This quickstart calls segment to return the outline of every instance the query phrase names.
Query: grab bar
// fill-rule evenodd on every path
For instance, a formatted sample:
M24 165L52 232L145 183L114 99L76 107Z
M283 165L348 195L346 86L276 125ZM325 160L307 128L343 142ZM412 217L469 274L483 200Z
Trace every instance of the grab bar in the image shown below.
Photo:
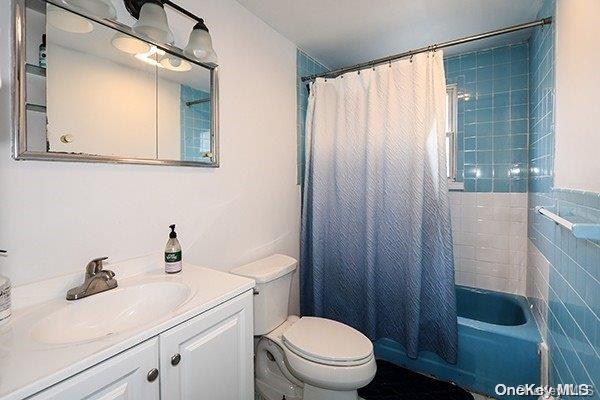
M573 223L541 206L536 206L535 210L550 220L572 232L575 237L581 239L600 240L600 224L586 223Z

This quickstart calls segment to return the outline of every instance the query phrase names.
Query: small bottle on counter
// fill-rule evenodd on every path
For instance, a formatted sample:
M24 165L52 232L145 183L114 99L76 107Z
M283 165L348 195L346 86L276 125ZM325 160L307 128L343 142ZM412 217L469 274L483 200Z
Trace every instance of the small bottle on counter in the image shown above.
M169 226L171 230L165 249L165 272L171 274L180 272L182 269L182 250L175 231L175 224Z

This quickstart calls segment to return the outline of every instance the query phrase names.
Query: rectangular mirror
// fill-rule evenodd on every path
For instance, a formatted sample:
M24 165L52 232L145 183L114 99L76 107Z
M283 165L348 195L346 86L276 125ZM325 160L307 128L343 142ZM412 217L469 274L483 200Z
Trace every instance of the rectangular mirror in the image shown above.
M15 104L16 119L14 155L16 159L30 159L198 166L218 166L218 118L216 66L203 64L188 57L179 49L155 43L138 36L128 27L113 21L101 20L80 14L46 0L15 0L15 28L15 51L17 86ZM44 58L39 46L45 46Z

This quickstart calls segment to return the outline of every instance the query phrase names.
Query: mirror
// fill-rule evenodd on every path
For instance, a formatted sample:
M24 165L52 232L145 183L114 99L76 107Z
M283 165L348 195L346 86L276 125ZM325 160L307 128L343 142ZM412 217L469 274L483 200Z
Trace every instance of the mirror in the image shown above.
M21 73L24 99L20 99L25 116L19 129L15 154L16 159L38 159L201 166L218 166L216 66L203 64L185 55L178 49L154 43L135 34L130 28L115 22L87 17L43 0L15 1L23 6L22 13L25 22ZM45 44L45 58L40 55Z

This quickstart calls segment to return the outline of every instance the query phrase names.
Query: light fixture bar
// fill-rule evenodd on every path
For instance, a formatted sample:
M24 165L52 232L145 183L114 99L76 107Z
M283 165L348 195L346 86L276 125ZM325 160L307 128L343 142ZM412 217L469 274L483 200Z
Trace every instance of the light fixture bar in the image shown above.
M202 22L202 18L199 17L192 13L186 9L176 4L169 0L161 0L163 4L165 4L169 6L179 12L194 20L198 22Z

